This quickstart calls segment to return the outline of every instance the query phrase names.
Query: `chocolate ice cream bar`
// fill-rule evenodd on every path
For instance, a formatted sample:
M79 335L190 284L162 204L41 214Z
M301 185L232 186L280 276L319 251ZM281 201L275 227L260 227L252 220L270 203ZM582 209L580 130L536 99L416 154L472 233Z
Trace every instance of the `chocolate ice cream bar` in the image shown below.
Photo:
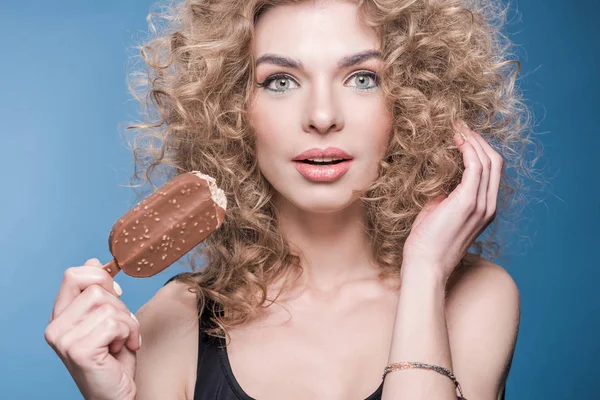
M109 236L109 247L114 259L103 267L113 278L121 269L128 275L136 277L147 277L155 275L175 262L217 230L224 220L227 203L224 192L218 188L213 177L194 171L179 175L166 183L130 210L114 224Z

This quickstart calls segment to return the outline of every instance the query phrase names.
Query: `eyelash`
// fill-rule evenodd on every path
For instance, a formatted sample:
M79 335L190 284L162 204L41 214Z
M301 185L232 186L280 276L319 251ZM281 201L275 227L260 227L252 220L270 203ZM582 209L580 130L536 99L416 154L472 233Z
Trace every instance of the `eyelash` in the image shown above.
M271 92L276 93L285 93L291 89L281 91L268 88L269 85L274 81L278 79L288 79L293 81L297 84L296 80L289 75L280 73L279 74L275 74L268 77L261 83L256 84L260 87ZM361 75L369 76L374 82L374 86L364 89L362 89L355 87L355 89L362 92L366 92L374 90L378 87L379 83L379 78L377 74L373 72L367 71L358 71L349 77L348 80L352 80L351 79Z

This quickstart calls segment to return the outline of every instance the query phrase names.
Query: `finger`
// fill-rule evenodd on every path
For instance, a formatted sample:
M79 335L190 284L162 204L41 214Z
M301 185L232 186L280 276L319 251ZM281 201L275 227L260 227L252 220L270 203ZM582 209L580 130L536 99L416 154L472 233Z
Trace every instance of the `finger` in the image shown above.
M459 150L462 152L465 169L461 178L461 182L453 192L448 197L459 197L458 201L465 203L465 205L469 210L469 212L474 211L476 204L478 191L481 180L481 177L483 168L480 160L472 144L467 140L462 142L460 133L455 133L454 138Z
M118 313L119 318L102 320L81 340L85 343L89 342L98 348L109 347L109 352L114 353L119 352L125 343L130 350L135 351L140 348L140 340L139 327L135 321L128 315L124 313Z
M85 317L97 308L105 304L110 304L117 309L123 312L129 313L130 311L123 302L107 291L102 287L96 284L89 286L66 307L48 326L49 334L53 336L59 336L81 322Z
M497 206L497 199L501 177L502 175L503 159L501 155L491 147L491 145L481 135L474 131L474 137L481 145L486 152L492 163L488 187L488 207L490 216L494 214Z
M476 208L480 213L481 217L487 215L487 200L488 188L491 166L491 160L478 141L474 137L475 132L469 129L467 125L462 121L462 128L468 141L472 144L479 158L483 168L477 198L477 204Z
M100 327L106 330L108 335L113 334L112 340L102 344L86 343L81 345L88 347L93 347L97 350L104 346L113 345L113 342L122 344L126 341L127 346L132 350L139 350L139 325L133 319L128 311L126 312L119 310L109 304L105 304L94 310L78 324L60 336L49 341L49 344L56 349L57 353L69 357L74 346L83 338L88 336ZM127 336L121 336L115 329L117 325L125 325L127 330Z
M71 344L66 356L76 364L82 367L88 365L96 360L104 359L110 351L109 348L110 344L116 341L121 341L127 339L131 334L129 325L119 319L113 319L111 318L102 320L97 324L85 335L77 337Z
M89 286L95 284L101 286L108 291L118 297L122 292L120 288L112 278L109 273L98 267L86 265L87 266L71 267L65 270L60 288L54 304L51 320L61 313L82 291Z

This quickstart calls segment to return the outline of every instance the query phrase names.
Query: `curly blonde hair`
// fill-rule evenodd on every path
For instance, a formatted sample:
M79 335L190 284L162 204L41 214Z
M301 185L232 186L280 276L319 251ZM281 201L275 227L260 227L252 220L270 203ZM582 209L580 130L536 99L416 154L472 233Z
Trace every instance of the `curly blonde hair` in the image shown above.
M255 71L253 50L254 26L260 15L271 7L302 2L297 0L186 0L167 4L148 16L151 35L140 47L142 65L131 74L131 92L141 104L142 121L128 127L134 134L131 144L135 163L132 181L139 187L149 183L156 189L155 178L170 178L184 172L197 170L214 177L227 196L228 208L224 225L187 255L192 271L176 276L197 294L199 315L207 304L212 304L213 323L207 334L228 338L227 329L251 320L266 302L278 299L267 299L267 286L278 279L302 272L299 256L293 252L278 228L277 214L271 202L274 189L260 172L255 155L254 135L244 109L255 87ZM500 218L524 200L525 178L534 178L533 161L526 161L527 150L535 148L530 131L530 112L521 99L515 83L520 67L519 61L508 59L511 42L501 32L509 8L496 1L426 0L356 0L361 18L378 32L384 65L381 77L381 88L393 114L391 133L386 154L379 164L379 176L360 198L365 206L368 223L366 227L382 279L398 275L402 262L403 246L415 218L426 202L440 194L448 194L458 185L463 171L462 156L452 141L453 121L461 119L478 132L503 156L504 164L496 220L472 247L474 253L492 259L498 256L500 247L497 235ZM205 268L198 268L199 257Z

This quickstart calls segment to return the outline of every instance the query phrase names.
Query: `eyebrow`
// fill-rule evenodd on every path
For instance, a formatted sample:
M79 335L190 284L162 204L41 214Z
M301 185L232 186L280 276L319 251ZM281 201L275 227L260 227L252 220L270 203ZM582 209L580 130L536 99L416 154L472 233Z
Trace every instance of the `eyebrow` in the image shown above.
M265 63L269 63L280 66L304 70L303 64L301 61L275 54L268 53L259 57L256 62L256 66ZM361 52L346 56L340 59L337 64L338 68L347 68L361 63L369 59L374 58L382 59L382 55L380 51L374 50L361 51Z

